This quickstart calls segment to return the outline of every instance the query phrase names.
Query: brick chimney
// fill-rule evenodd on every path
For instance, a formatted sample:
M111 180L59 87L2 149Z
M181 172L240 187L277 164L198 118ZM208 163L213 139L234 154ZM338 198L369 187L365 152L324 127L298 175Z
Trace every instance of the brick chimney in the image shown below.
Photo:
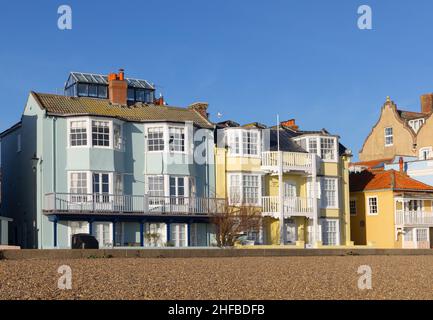
M422 113L424 113L429 114L433 112L433 93L429 93L431 94L425 94L421 96L421 109Z
M298 127L300 126L296 125L296 121L295 119L291 119L283 122L281 122L281 126L289 128L295 131L296 131L300 128Z
M190 105L189 108L194 110L196 111L205 118L208 119L209 115L207 111L208 109L209 104L204 102L197 102Z
M109 99L111 104L120 105L127 105L127 98L128 84L125 78L123 69L120 69L118 74L114 73L109 74L108 78L109 88Z
M154 100L154 105L163 106L165 105L165 101L163 96L161 94L160 98Z

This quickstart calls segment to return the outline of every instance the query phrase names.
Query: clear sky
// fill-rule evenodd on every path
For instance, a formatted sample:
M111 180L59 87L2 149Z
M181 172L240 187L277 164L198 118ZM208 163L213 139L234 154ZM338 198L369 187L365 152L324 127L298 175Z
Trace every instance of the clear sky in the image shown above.
M223 114L222 120L231 119L241 123L258 121L267 124L274 124L278 113L282 120L295 118L302 129L326 129L341 136L343 143L357 154L366 136L377 119L382 105L388 95L402 108L419 111L419 95L433 91L433 1L429 0L358 0L260 0L191 0L79 1L23 0L19 1L2 1L0 5L0 91L1 104L0 131L4 130L19 120L30 90L41 92L60 93L70 71L108 73L123 67L129 77L143 78L155 83L170 105L185 106L196 101L208 101L213 121L218 111ZM73 12L73 30L62 31L57 28L57 8L63 4L71 5ZM373 11L373 30L361 30L357 29L358 7L364 4L370 5Z

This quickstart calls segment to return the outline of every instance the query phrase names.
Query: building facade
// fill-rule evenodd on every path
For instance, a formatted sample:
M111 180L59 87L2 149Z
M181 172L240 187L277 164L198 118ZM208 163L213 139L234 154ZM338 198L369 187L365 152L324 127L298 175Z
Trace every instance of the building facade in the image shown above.
M307 247L351 245L350 238L350 222L348 202L349 194L348 166L351 156L350 152L339 143L339 137L324 131L301 131L292 120L283 123L278 127L269 128L257 123L242 126L232 121L216 125L222 133L217 135L222 138L216 149L216 169L217 197L228 198L230 203L256 206L261 209L263 218L260 233L250 237L256 243L268 245L284 244L302 247Z
M215 199L214 127L207 117L207 104L198 103L185 108L167 106L162 99L154 99L154 87L145 80L126 79L122 70L117 74L105 76L72 72L67 83L64 96L31 92L29 96L21 121L0 135L2 148L3 198L1 210L13 219L10 237L12 243L25 248L70 248L72 234L89 233L96 237L101 247L156 246L208 246L214 243L214 233L208 217L221 203L220 199ZM200 151L201 159L195 159L196 150Z
M417 112L400 110L394 102L388 97L382 108L379 120L373 127L366 139L359 154L359 161L369 161L373 160L394 158L398 156L415 157L422 159L433 156L430 154L433 147L433 140L431 139L433 132L433 120L431 117L433 110L433 94L421 95L421 112Z
M381 248L433 248L433 187L411 178L403 170L403 163L400 163L401 170L368 169L358 172L351 173L350 180L350 199L351 229L352 239L356 245L368 245Z

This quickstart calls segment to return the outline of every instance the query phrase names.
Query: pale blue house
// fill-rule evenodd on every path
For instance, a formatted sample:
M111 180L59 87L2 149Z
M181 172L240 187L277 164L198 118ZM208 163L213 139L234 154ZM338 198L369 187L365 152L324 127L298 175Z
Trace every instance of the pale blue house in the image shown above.
M96 237L101 247L192 246L213 246L215 237L209 216L223 205L224 200L215 199L214 136L214 126L208 119L207 104L197 103L185 108L167 106L161 98L155 99L155 88L148 81L125 78L122 70L117 74L106 76L78 73L71 73L65 87L65 96L30 92L21 121L1 134L2 192L3 197L1 212L12 219L9 237L10 243L25 248L70 248L72 234L89 233Z

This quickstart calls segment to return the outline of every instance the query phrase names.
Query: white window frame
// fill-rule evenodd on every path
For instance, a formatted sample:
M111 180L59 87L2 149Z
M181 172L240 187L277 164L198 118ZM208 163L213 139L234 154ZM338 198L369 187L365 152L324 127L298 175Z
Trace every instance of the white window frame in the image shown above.
M418 133L419 129L424 125L425 121L424 117L419 119L415 119L411 120L408 121L409 126L412 128L415 133Z
M156 123L150 124L144 126L145 138L145 153L160 153L181 154L188 154L190 150L190 143L192 139L190 136L189 130L190 128L186 122L185 125L181 125L173 123ZM148 137L148 133L149 129L157 129L155 128L162 129L164 145L162 150L149 150ZM182 129L183 131L184 139L183 143L184 149L183 151L171 150L170 145L171 147L170 140L170 129Z
M379 203L378 196L368 196L366 200L367 215L370 216L378 216L379 214ZM370 201L370 199L376 199L376 212L371 212Z
M109 149L124 152L125 150L124 127L124 122L116 119L91 117L75 117L71 118L68 118L67 127L67 147L71 149L89 148L104 149ZM92 130L93 121L102 122L109 122L109 146L93 146L93 128ZM86 145L78 146L72 146L71 141L71 124L74 122L84 122L86 125L87 142ZM121 146L117 146L114 142L114 125L119 125L120 129L121 138L120 136Z
M340 241L341 234L340 229L340 223L339 219L335 218L324 218L320 219L320 237L323 245L328 245L330 244L325 244L324 237L323 238L325 230L324 223L333 222L335 222L335 226L336 242L335 244L331 244L330 246L339 246L341 242Z
M262 175L257 173L229 173L227 177L227 187L229 203L232 205L243 205L260 206L262 202ZM244 201L245 196L244 191L244 186L243 181L245 176L253 176L257 177L257 181L258 185L257 187L258 191L258 196L257 203L248 203ZM237 201L233 199L231 191L232 187L232 177L237 176L239 180L239 189L238 191L240 199Z
M307 152L315 154L324 162L337 163L339 158L338 147L339 142L337 136L305 136L294 139L298 144L304 148ZM322 159L322 139L332 139L334 144L333 155L333 159ZM312 149L313 145L315 145L315 150Z
M335 177L322 177L320 178L320 182L321 208L324 209L339 209L339 179ZM332 190L335 192L334 205L329 205L329 202L326 197L327 194L325 189L324 189L326 185L326 180L330 180L334 181L335 190Z
M88 147L89 139L89 134L88 129L89 131L87 119L83 119L77 118L75 119L69 119L68 124L68 146L71 148L83 148ZM73 145L72 142L72 135L73 123L83 123L84 125L85 132L86 136L85 143L84 145Z
M91 147L94 148L109 149L113 149L113 133L114 135L113 129L113 125L112 121L108 120L100 119L91 119L90 122L90 129L91 127L90 135L90 139ZM93 142L93 123L106 123L108 126L108 131L109 129L108 136L108 146L100 145L94 145Z
M261 155L261 139L262 141L261 132L259 129L249 129L231 128L226 130L226 134L228 150L228 155L231 156L240 157L259 158ZM253 134L257 136L257 140L254 144L250 143L250 145L256 145L257 149L257 153L255 154L248 153L248 150L251 150L253 148L247 148L248 144L244 144L245 138L249 134Z
M98 240L100 249L101 248L112 248L113 246L113 223L108 221L96 221L92 223L92 235ZM104 225L108 225L109 227L109 239L107 242L108 245L105 245L105 243L101 243L98 238L99 238L99 234L100 235L104 236Z
M384 141L385 147L389 147L394 145L393 132L393 128L391 127L386 127L384 130ZM387 133L387 130L391 129L391 134ZM386 140L389 138L391 139L391 141L390 143Z
M189 246L188 231L188 224L184 223L172 223L170 226L170 242L172 242L173 243L175 247L187 247ZM184 236L183 243L181 243L181 241L180 236L179 238L181 227L184 231Z
M431 159L433 154L433 150L432 147L424 147L419 150L419 160L426 160ZM424 158L424 153L427 152L428 152L427 156L425 157Z

